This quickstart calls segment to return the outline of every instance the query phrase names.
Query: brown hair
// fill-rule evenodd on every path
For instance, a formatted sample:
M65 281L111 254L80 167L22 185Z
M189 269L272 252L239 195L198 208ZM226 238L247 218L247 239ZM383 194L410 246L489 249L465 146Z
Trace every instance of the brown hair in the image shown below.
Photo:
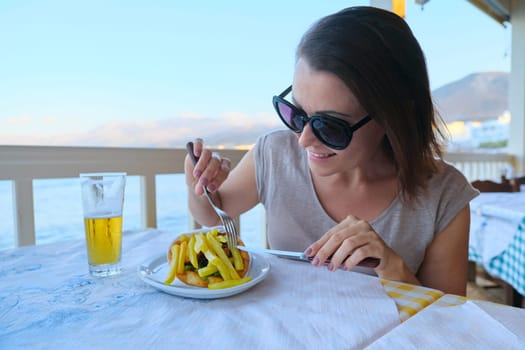
M439 127L441 121L433 106L424 54L419 44L404 20L391 12L371 7L351 7L321 19L305 33L297 49L297 56L306 59L311 67L316 70L331 72L340 78L351 90L371 117L384 128L386 134L383 143L384 150L397 168L403 198L408 199L415 197L420 190L425 188L429 178L440 169L438 159L442 158L442 150L439 137L444 136Z

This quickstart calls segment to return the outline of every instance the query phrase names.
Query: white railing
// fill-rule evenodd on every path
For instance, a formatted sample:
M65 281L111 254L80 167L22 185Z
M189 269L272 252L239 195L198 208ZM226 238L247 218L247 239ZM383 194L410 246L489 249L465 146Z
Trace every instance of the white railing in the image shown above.
M35 228L33 198L33 179L75 178L82 172L115 171L126 171L128 175L139 176L141 187L141 221L143 227L157 227L156 189L155 176L165 174L183 174L186 149L83 147L15 146L0 146L0 180L12 181L15 217L14 232L17 246L35 244ZM514 168L515 157L507 154L482 154L448 153L444 158L464 173L469 181L477 179L499 179L503 171ZM247 151L242 150L220 149L221 154L231 159L234 166Z
M502 153L493 154L483 153L446 153L444 157L446 161L452 164L464 174L469 181L480 180L494 180L499 181L502 177L511 178L514 176L514 169L516 169L516 157L513 155Z
M117 171L124 171L131 176L138 176L140 180L141 221L143 227L157 227L156 189L155 176L163 174L183 174L186 149L132 148L64 147L30 146L0 146L0 180L11 180L13 185L12 190L15 210L14 219L15 240L17 246L30 245L35 244L35 227L33 201L33 180L40 179L73 178L84 172ZM222 155L231 159L233 165L237 164L246 151L242 150L220 150Z

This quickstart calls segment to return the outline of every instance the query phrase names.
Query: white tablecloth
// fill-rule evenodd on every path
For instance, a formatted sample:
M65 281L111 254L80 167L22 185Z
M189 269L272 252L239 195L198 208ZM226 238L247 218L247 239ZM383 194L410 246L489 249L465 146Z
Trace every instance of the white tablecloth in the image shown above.
M513 193L483 193L471 201L471 221L469 247L469 260L481 263L488 272L508 282L521 294L525 294L525 192L517 192Z
M487 302L471 301L456 305L444 305L437 301L421 311L393 330L370 345L366 350L415 349L435 350L448 349L470 349L483 350L504 349L521 350L525 349L525 311L517 308L504 307Z
M99 279L88 275L84 243L78 241L0 251L0 349L180 349L184 348L229 349L359 349L386 333L400 323L398 311L394 300L387 296L378 278L340 270L332 273L323 268L314 268L310 264L269 257L271 271L266 279L248 291L225 299L209 300L185 299L160 292L139 279L136 269L143 262L166 251L174 235L155 231L124 235L123 243L123 273L115 277Z
M441 316L427 311L439 306L455 306L463 304L465 300L438 291L344 271L329 272L324 268L314 268L309 264L270 257L271 271L266 279L246 292L225 299L209 300L186 299L163 293L144 283L137 275L137 266L165 252L174 235L152 230L125 235L123 241L123 273L115 277L98 279L88 276L84 242L75 241L0 251L0 349L179 349L184 348L245 349L361 349L375 342L374 346L389 344L388 338L407 344L413 344L421 327L428 327L432 330L425 334L427 342L437 343L442 335L432 331L437 321L453 317L449 322L461 322L475 310L468 307L458 307ZM521 335L525 310L493 304L479 304L486 314L477 319L488 333L503 329ZM446 324L441 324L440 330L448 329Z
M525 217L525 192L507 193L490 192L486 193L482 193L470 202L471 211L471 238L470 242L486 262L503 252L513 240L519 224Z

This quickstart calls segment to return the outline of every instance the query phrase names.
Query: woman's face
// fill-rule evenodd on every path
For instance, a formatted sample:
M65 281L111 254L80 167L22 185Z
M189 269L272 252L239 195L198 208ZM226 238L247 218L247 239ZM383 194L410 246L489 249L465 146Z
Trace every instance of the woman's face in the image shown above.
M293 103L306 112L308 116L320 112L345 120L349 125L354 125L367 115L367 113L354 95L341 79L329 72L313 70L305 59L301 58L296 63L293 85ZM342 150L334 150L323 144L312 132L310 126L306 125L302 133L298 134L299 143L307 152L311 170L321 175L329 175L335 172L339 172L359 167L367 167L381 151L381 143L384 136L384 131L373 119L354 132L349 146Z

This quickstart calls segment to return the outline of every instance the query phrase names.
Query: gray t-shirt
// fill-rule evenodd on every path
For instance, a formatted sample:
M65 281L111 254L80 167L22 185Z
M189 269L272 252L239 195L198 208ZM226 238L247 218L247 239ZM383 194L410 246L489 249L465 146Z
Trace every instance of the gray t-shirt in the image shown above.
M337 224L324 210L315 192L305 150L299 146L295 135L290 130L280 130L265 135L259 138L254 149L254 155L256 170L256 179L259 198L266 211L267 237L269 246L274 249L303 251L313 242L317 240L331 228ZM431 178L428 185L428 191L424 192L409 205L402 202L399 195L387 209L370 223L374 229L390 247L402 257L410 270L415 274L423 260L426 249L436 235L444 229L451 221L478 193L458 170L449 164L445 164L442 171Z

